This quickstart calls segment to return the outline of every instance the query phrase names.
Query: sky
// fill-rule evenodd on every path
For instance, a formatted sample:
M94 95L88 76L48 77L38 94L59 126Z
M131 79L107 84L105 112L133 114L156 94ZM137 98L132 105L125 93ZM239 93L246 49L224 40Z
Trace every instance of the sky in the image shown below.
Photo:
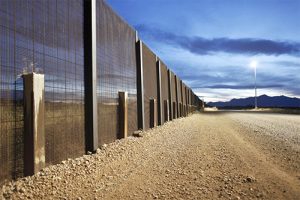
M174 72L202 99L207 102L214 101L225 101L235 98L254 96L254 70L249 63L256 61L258 95L265 94L271 96L284 95L294 97L300 97L300 0L167 0L107 0L108 4L130 25L137 30L141 40L155 52L167 65Z

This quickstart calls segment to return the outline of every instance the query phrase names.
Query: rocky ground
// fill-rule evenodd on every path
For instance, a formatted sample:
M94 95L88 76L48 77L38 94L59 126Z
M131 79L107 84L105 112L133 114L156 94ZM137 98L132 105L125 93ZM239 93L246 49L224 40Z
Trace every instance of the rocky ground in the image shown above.
M86 155L80 158L67 160L57 165L46 168L36 175L5 184L0 192L0 198L17 199L168 199L300 199L300 117L296 115L244 113L233 112L229 113L215 112L208 113L194 114L186 118L178 119L148 131L140 133L139 137L130 137L104 146L92 155Z

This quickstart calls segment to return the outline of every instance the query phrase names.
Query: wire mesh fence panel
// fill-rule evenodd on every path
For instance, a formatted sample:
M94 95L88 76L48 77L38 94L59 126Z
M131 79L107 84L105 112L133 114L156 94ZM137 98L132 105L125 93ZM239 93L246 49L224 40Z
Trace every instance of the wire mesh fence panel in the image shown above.
M182 84L182 100L183 100L182 102L185 106L186 104L186 86L183 82Z
M169 100L169 96L168 79L168 70L166 66L162 61L161 64L161 92L162 98L161 96L162 102L162 123L166 122L167 121L166 112L167 108L164 107L168 104L163 103L168 100ZM169 113L170 115L170 110Z
M84 154L85 150L84 115L84 73L83 50L83 2L80 0L69 1L65 0L54 2L50 0L46 1L34 1L39 2L40 6L33 8L41 10L34 16L35 23L39 26L40 39L37 45L43 53L40 59L41 65L45 74L45 114L46 164L54 164L68 158L72 158Z
M174 73L172 71L171 73L171 81L172 97L172 103L171 101L172 107L172 116L173 114L172 118L177 118L177 95L178 95L176 87L176 77Z
M0 56L1 68L0 72L1 126L1 165L8 165L1 167L0 181L4 179L3 177L11 178L22 176L23 172L22 164L23 160L23 106L22 102L23 98L23 88L22 81L19 80L23 71L41 71L45 73L45 90L46 112L45 111L46 160L47 164L57 163L64 159L81 155L85 152L84 141L84 112L83 107L84 103L83 70L83 6L81 0L67 1L69 0L53 1L37 1L31 0L17 1L1 0L0 17L0 37L1 41Z
M99 144L111 142L116 139L119 131L118 122L118 91L124 91L128 92L128 133L130 134L137 129L137 123L136 82L136 65L135 42L135 31L117 15L101 0L97 0L96 6L97 10L97 80L98 118L98 126Z
M186 87L184 83L182 82L181 86L182 96L182 112L183 116L186 116Z
M17 7L16 3L8 0L1 1L0 12L0 170L0 183L6 179L10 179L20 177L23 175L23 126L24 127L22 99L23 89L23 85L22 81L18 75L20 72L20 67L16 67L16 57L15 55L18 50L16 47L16 30L15 32L16 19L15 14ZM28 44L26 39L24 46ZM22 1L19 6L24 5ZM21 53L26 54L26 50Z
M156 61L156 57L154 53L143 43L143 65L144 95L144 111L145 129L149 129L150 127L150 99L156 99L156 102L158 102L157 83L157 74ZM157 116L156 118L156 124L158 123ZM157 105L159 104L156 104L156 112L157 110Z
M178 99L178 103L182 103L181 92L181 81L179 77L177 75L176 77L177 81L176 79L177 85Z

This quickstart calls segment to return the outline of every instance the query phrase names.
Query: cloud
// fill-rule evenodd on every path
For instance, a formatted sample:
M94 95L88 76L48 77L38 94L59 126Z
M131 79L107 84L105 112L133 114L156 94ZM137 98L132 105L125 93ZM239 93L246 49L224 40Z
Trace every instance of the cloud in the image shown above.
M252 85L230 85L218 84L216 85L209 85L197 87L192 87L192 89L208 88L215 89L253 89L254 87L253 83ZM262 88L280 88L285 86L281 84L271 84L269 85L257 85L257 87L261 89Z
M134 27L140 32L142 36L149 37L158 41L164 42L170 45L182 48L191 52L195 54L201 55L205 55L210 54L217 52L223 52L235 54L257 55L261 54L266 55L274 55L276 56L285 54L290 55L296 56L300 56L300 43L296 42L280 41L276 41L267 39L253 38L243 38L237 39L225 38L215 38L211 39L195 36L187 37L189 36L182 36L160 30L143 25L138 25Z
M286 68L295 68L300 69L300 62L288 61L269 61L271 62L266 62L266 64L275 65L282 66Z

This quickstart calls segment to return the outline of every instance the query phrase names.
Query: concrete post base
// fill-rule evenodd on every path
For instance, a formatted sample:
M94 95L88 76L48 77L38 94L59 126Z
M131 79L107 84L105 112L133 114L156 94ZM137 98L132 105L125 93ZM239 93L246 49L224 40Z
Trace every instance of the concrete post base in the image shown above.
M36 173L45 167L45 138L44 115L44 74L29 73L23 75L24 91L24 136L25 134L24 143L24 175L27 176L32 175Z

